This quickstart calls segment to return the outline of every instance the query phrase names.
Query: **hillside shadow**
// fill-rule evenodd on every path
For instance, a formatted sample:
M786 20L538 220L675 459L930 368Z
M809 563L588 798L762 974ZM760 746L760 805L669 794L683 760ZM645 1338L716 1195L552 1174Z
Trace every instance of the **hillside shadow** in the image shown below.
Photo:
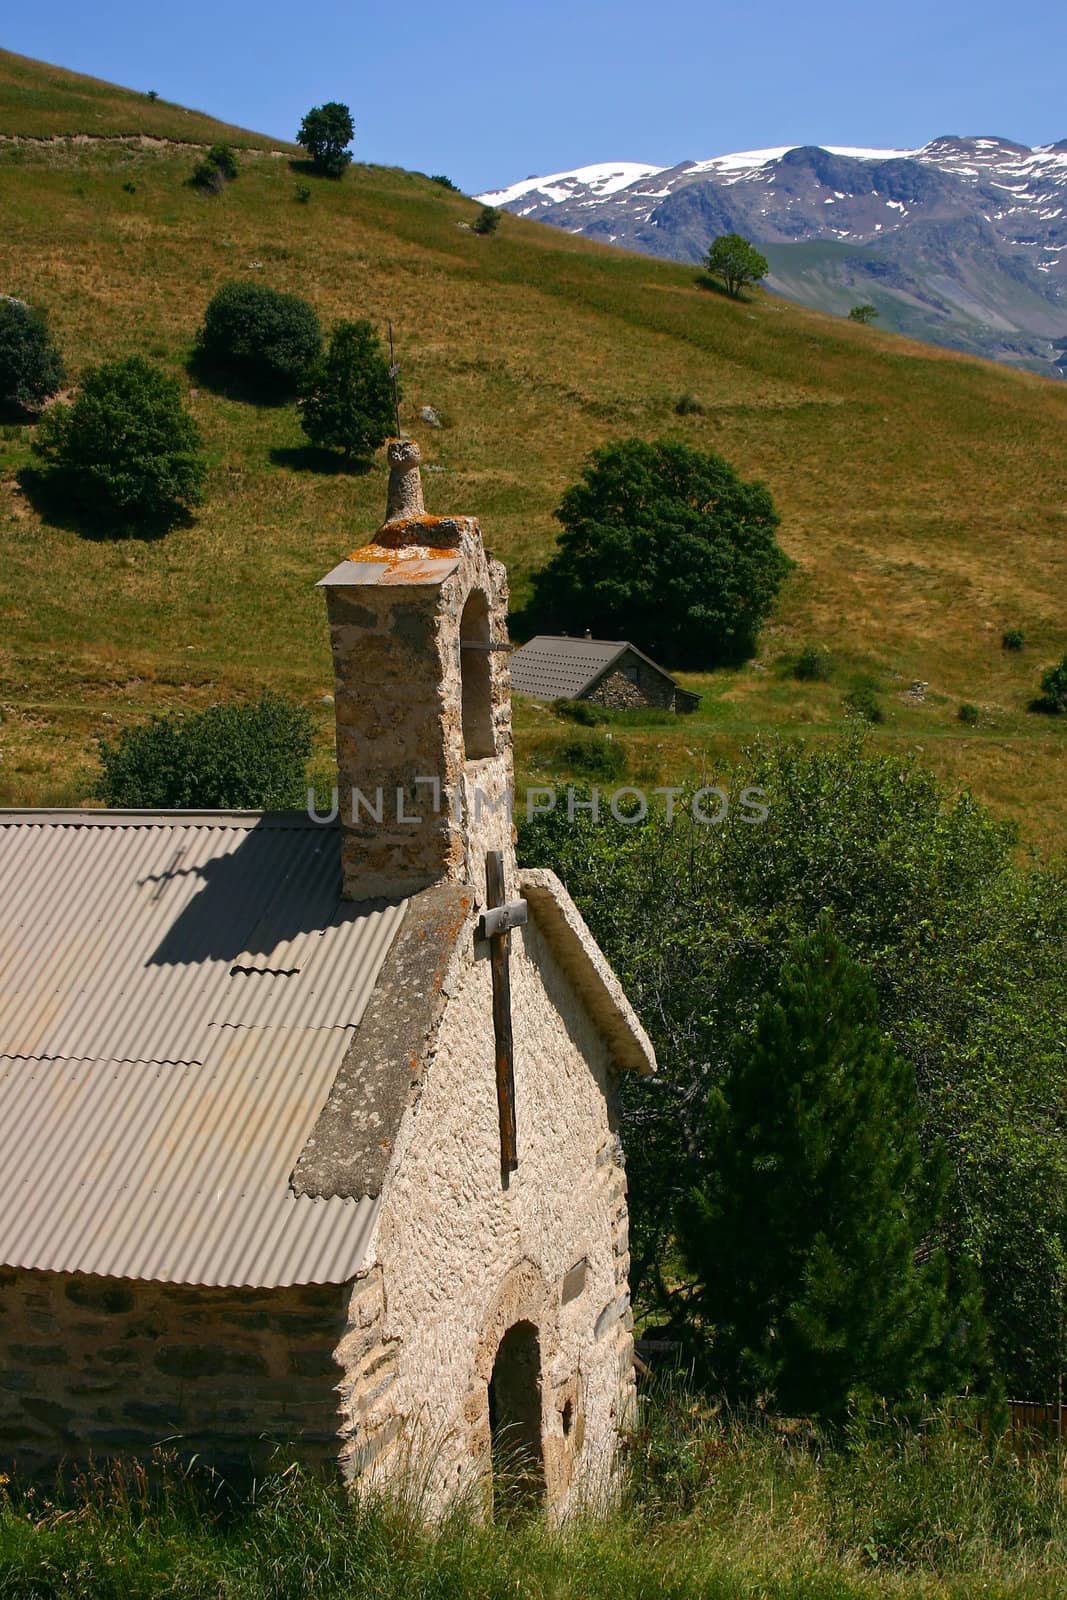
M90 542L110 542L129 539L151 542L161 539L174 530L193 526L196 520L190 513L177 510L165 516L123 522L119 514L79 502L67 479L55 470L47 472L35 467L25 467L17 475L17 481L30 505L47 525L75 533Z
M694 280L697 287L710 293L715 294L735 304L740 303L749 303L752 297L743 293L731 294L723 283L708 273L700 273Z
M242 377L223 370L198 350L194 350L186 363L186 371L194 383L221 397L252 405L274 409L281 408L291 403L297 394L297 384L273 384L262 377Z
M36 410L27 409L13 401L0 398L0 425L7 426L29 426L35 424L39 420L42 413L40 409Z
M273 464L297 471L311 472L328 475L364 476L374 467L371 459L346 458L339 453L319 446L309 444L300 446L276 446L269 451L269 458Z

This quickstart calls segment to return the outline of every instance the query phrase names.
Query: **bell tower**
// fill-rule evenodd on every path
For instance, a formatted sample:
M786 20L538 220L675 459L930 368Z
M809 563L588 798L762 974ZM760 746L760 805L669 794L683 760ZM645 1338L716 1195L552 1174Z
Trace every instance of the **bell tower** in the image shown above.
M516 884L511 817L513 766L507 631L507 577L503 565L487 556L475 518L425 514L417 442L395 439L388 446L390 474L386 519L369 544L362 545L323 578L333 652L343 889L346 899L400 898L440 881L468 882L479 901L484 897L486 850L503 850L507 890Z

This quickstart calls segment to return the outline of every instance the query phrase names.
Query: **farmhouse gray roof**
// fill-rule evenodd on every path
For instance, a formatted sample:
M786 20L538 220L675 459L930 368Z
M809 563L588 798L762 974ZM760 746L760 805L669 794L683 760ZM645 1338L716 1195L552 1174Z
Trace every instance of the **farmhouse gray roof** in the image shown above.
M342 901L337 834L300 813L212 812L0 811L0 1126L0 1265L207 1285L271 1287L347 1281L361 1268L372 1235L385 1174L410 1091L433 1045L454 963L474 938L474 905L462 886L442 883L401 901ZM619 1066L654 1071L654 1056L644 1031L566 892L552 874L533 872L520 880L531 906Z
M623 640L609 641L575 637L537 635L513 653L510 662L512 689L519 693L551 699L580 697L617 661L627 652L632 652L669 683L677 686L673 677L630 642Z

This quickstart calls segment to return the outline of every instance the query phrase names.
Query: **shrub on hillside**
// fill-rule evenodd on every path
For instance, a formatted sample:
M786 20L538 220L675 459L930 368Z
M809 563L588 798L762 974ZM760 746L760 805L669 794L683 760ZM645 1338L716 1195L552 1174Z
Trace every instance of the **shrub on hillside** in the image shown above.
M551 709L559 717L585 727L592 727L610 721L607 709L587 700L562 697L553 701Z
M0 295L0 406L31 412L57 392L63 382L64 372L62 359L48 332L45 316L14 297Z
M855 1402L883 1398L898 1406L958 1392L980 1366L985 1335L974 1293L952 1294L944 1252L924 1247L943 1230L946 1178L940 1151L925 1159L920 1145L914 1072L882 1032L876 990L866 970L849 956L824 915L813 935L793 940L774 989L764 997L751 1028L738 1033L728 1052L734 1057L721 1095L709 1101L700 1137L701 1177L678 1209L680 1240L690 1277L691 1308L714 1334L708 1356L717 1381L732 1395L773 1394L781 1410L843 1421Z
M885 722L885 713L874 689L867 685L860 684L849 691L843 698L843 705L847 714L871 725L877 725Z
M1019 628L1013 628L1005 631L1002 636L1002 648L1008 651L1017 652L1023 649L1025 642L1025 635L1023 630Z
M627 753L623 744L602 735L590 733L563 740L554 750L553 765L559 770L576 774L583 779L606 781L617 780L623 776L627 767Z
M541 631L631 639L667 664L702 669L740 661L752 654L758 630L792 564L775 540L779 519L768 490L760 483L743 481L723 458L668 439L650 443L635 437L599 448L588 459L580 482L566 490L555 515L564 527L556 552L534 578L528 617Z
M340 449L347 460L369 457L385 440L395 427L394 389L387 359L369 320L339 322L332 331L326 350L307 368L302 379L299 406L302 427L312 443L323 447Z
M110 532L158 532L181 520L201 499L206 470L199 427L184 407L179 383L141 358L133 357L100 365L86 373L74 402L54 405L41 420L33 447L49 496L88 525Z
M349 108L340 102L328 102L309 111L304 117L297 135L297 142L309 152L315 170L323 175L335 178L341 177L353 158L347 148L354 135L354 126Z
M806 645L798 652L793 663L793 677L800 681L825 682L832 677L832 662L828 652L820 647L813 645Z
M215 144L209 150L207 156L198 163L190 180L193 185L208 193L219 194L228 182L237 178L239 170L237 160L229 146L222 144Z
M459 187L447 176L443 174L435 174L431 176L430 181L451 192L460 193Z
M978 706L972 703L966 702L959 705L957 716L960 722L968 726L978 726L980 719L980 710Z
M1013 1392L1049 1396L1067 1356L1060 1308L1066 1297L1064 1194L1067 1190L1067 1098L1063 1077L1063 1018L1067 1013L1067 877L1019 862L1014 832L966 795L956 797L913 760L867 756L859 738L838 749L813 750L784 745L752 751L736 769L715 774L732 799L727 819L716 829L694 823L681 797L669 822L660 803L642 824L618 827L602 804L599 823L563 806L520 827L520 858L531 866L552 867L564 879L652 1036L661 1065L657 1082L623 1084L623 1129L631 1194L632 1275L637 1295L673 1316L683 1313L687 1293L673 1272L672 1208L701 1179L701 1139L708 1108L733 1066L732 1039L749 1031L764 996L776 986L790 940L807 934L825 908L843 945L874 979L883 1030L914 1073L924 1148L945 1144L953 1183L939 1241L953 1260L976 1259L1000 1371ZM740 797L750 784L761 787L769 813L761 826L746 820Z
M95 795L108 806L130 808L207 809L286 809L306 806L306 769L312 746L312 724L307 709L274 693L264 692L258 702L218 704L192 716L161 715L142 725L123 730L115 740L98 740L101 769Z
M1059 663L1050 667L1042 674L1040 695L1033 703L1033 709L1050 714L1059 714L1067 710L1067 654Z
M487 204L481 209L471 227L476 234L487 236L493 234L499 226L501 218L501 213L497 208Z
M240 387L256 398L281 399L295 392L303 375L321 351L322 339L319 321L312 307L301 298L252 282L232 281L222 286L209 302L197 340L195 359L197 367L212 379Z

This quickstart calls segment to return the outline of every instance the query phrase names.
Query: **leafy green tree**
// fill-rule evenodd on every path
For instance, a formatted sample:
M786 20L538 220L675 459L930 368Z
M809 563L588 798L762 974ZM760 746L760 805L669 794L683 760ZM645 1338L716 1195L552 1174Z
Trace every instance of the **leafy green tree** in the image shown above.
M823 910L875 983L884 1030L916 1076L924 1150L944 1145L951 1175L944 1241L952 1261L977 1260L997 1368L1014 1393L1051 1396L1067 1360L1062 1318L1067 1217L1067 1127L1063 1019L1067 1013L1067 873L1019 861L1015 833L966 795L953 795L913 759L868 755L860 735L841 747L813 750L787 743L755 748L736 767L713 775L731 797L728 815L718 828L693 822L682 795L673 797L674 821L654 806L643 824L618 826L602 804L599 823L562 806L521 826L520 859L561 873L651 1034L661 1065L656 1080L623 1082L624 1132L631 1197L632 1279L637 1296L672 1316L685 1302L670 1280L673 1207L702 1177L700 1154L707 1109L733 1069L730 1041L745 1030L778 978L789 941L808 932ZM762 789L767 820L755 826L741 796L752 786Z
M354 126L350 109L340 102L329 102L309 111L304 117L297 135L297 142L307 150L317 171L324 175L335 178L341 177L353 158L347 148L354 136Z
M201 500L206 470L199 427L184 407L179 382L137 356L100 365L86 373L74 402L54 405L41 420L32 450L42 465L46 489L87 524L115 532L160 531L180 520Z
M769 268L766 258L747 240L735 232L717 237L712 243L705 258L706 271L712 276L720 279L730 296L738 299L745 284L756 282L767 275Z
M700 1181L678 1210L679 1234L692 1285L692 1305L714 1333L711 1357L717 1378L737 1394L773 1392L781 1408L841 1420L856 1399L882 1397L897 1404L956 1391L974 1375L983 1342L974 1296L961 1306L949 1292L947 1263L942 1251L918 1255L939 1230L945 1183L920 1149L914 1072L882 1032L874 984L822 918L813 935L792 942L778 983L758 1009L753 1030L739 1037L722 1101L712 1101L703 1132Z
M347 460L369 456L383 443L395 426L394 392L388 364L370 321L341 321L333 328L326 351L307 369L302 382L299 408L303 429L312 442L323 447L340 449Z
M223 285L209 302L197 340L194 362L198 371L211 381L238 386L253 398L276 400L294 394L304 373L321 352L322 336L318 318L310 305L301 298L254 282L232 281Z
M652 443L635 438L602 447L589 456L580 482L567 489L555 514L564 527L555 555L534 577L530 613L544 631L582 633L588 627L596 637L629 638L670 664L706 668L747 658L791 563L774 538L779 519L768 490L758 482L744 482L724 459L667 439Z
M221 703L192 716L158 715L145 724L123 730L115 740L98 740L101 770L96 787L96 797L111 807L190 809L289 809L306 805L306 769L312 746L312 724L306 708L266 690L256 703Z
M872 323L880 315L877 309L873 304L866 303L853 306L848 313L849 319L864 325Z
M4 295L0 297L0 405L32 412L60 388L65 374L62 359L49 334L44 315L18 299Z

